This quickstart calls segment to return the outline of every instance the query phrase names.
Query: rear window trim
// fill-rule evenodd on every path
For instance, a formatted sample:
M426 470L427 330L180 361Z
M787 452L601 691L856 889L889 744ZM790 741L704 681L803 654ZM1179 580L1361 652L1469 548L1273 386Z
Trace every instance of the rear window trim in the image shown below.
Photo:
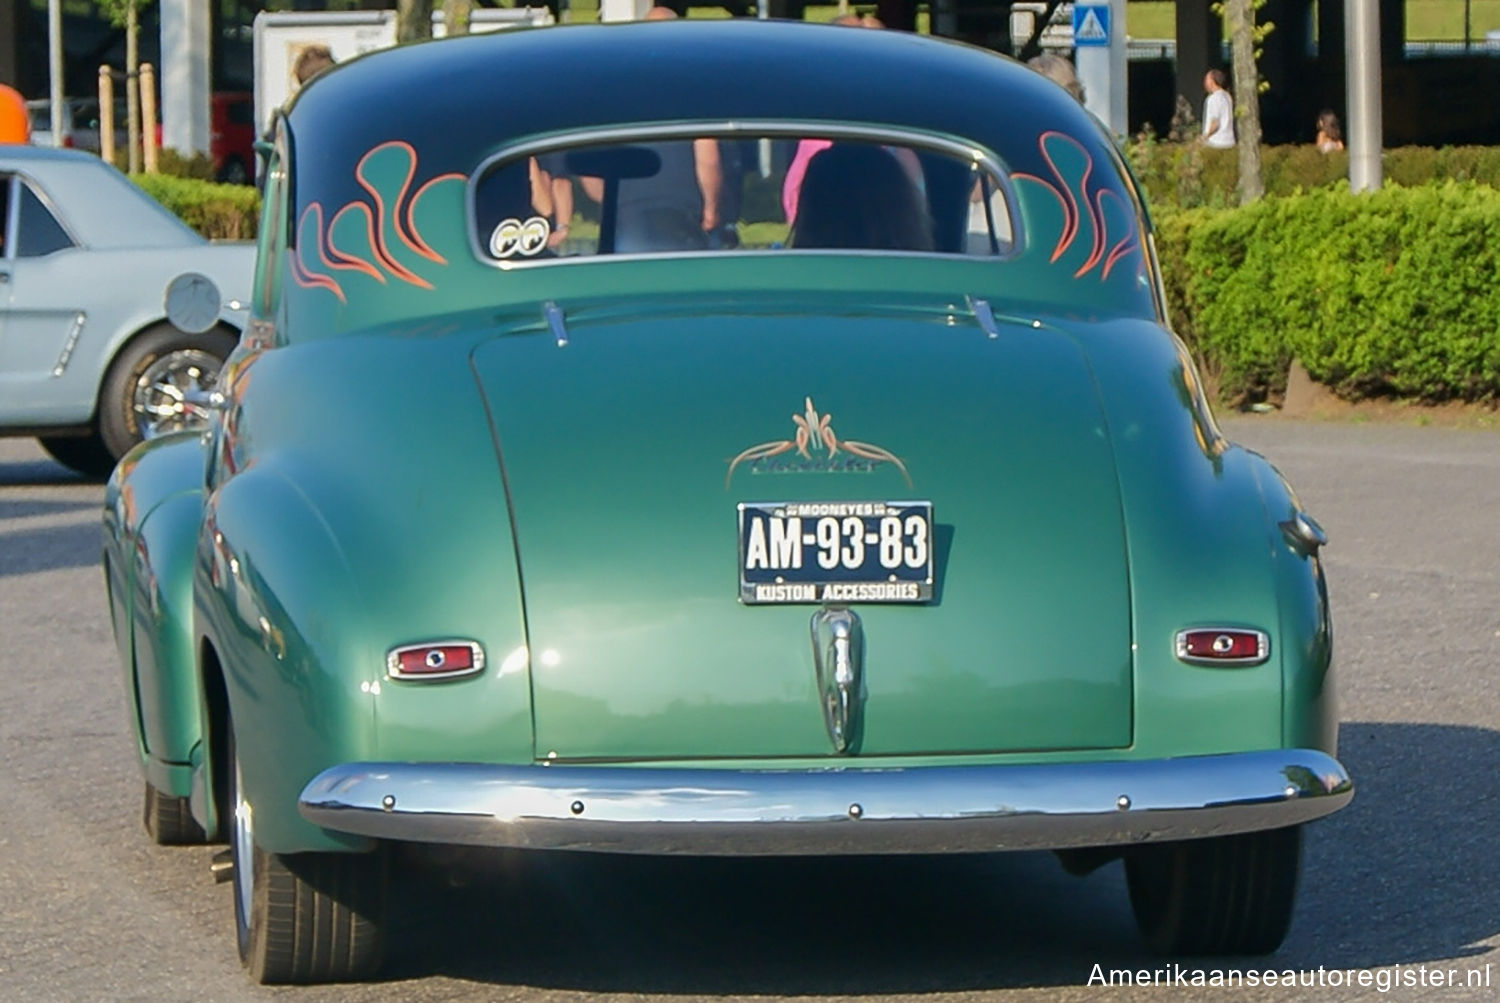
M944 134L890 125L783 119L738 119L633 123L629 125L574 130L506 145L480 162L468 175L464 200L465 226L474 260L488 267L504 271L621 261L784 257L789 254L815 256L935 259L939 260L1000 263L1013 260L1024 253L1026 236L1014 188L1000 158L979 143ZM979 165L997 182L1012 224L1012 240L1004 254L977 256L946 252L807 248L695 250L632 252L522 260L514 259L496 260L485 253L485 243L478 232L477 189L480 178L499 163L585 144L734 137L749 138L816 138L896 144L923 149Z

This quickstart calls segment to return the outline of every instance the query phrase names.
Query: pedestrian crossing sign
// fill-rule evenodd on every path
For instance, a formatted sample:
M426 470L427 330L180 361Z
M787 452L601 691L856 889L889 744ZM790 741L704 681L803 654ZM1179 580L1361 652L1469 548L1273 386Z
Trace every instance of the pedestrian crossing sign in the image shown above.
M1074 45L1078 48L1108 46L1110 41L1110 6L1101 4L1075 4L1072 9L1072 25Z

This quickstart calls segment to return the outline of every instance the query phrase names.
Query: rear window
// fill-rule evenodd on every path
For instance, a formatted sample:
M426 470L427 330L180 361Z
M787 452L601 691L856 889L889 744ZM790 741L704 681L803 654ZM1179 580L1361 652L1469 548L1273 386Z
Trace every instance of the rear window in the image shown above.
M583 143L499 160L481 170L472 188L471 213L480 256L494 263L631 254L793 250L922 253L998 256L1012 252L1015 241L1011 203L998 166L972 152L899 137L741 135L647 138Z
M17 186L19 195L15 255L19 257L42 257L74 246L72 239L48 207L26 183L22 182Z

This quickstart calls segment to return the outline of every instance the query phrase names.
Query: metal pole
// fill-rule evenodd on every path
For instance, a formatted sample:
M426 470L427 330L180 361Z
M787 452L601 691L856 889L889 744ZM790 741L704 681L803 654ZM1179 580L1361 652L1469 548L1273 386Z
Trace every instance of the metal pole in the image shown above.
M48 0L49 64L49 86L51 129L54 146L60 147L64 145L64 106L63 55L61 9L61 0Z
M1085 106L1113 133L1121 136L1128 135L1127 62L1124 0L1111 0L1108 4L1107 39L1095 38L1090 44L1076 44L1084 39L1075 39L1075 64L1079 80L1085 91ZM1102 27L1107 23L1102 20L1095 22ZM1090 10L1102 5L1090 5Z
M1345 0L1346 53L1349 131L1349 183L1352 191L1359 192L1378 189L1382 183L1381 151L1383 144L1381 96L1381 61L1378 0Z
M757 162L758 172L761 178L765 179L770 177L772 172L772 147L769 138L761 138L757 144ZM757 0L757 18L763 20L769 19L770 0Z

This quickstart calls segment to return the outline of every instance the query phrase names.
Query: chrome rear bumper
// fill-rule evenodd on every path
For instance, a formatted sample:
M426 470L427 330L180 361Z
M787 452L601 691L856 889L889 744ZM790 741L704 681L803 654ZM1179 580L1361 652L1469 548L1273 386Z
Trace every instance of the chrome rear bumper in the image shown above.
M750 770L431 763L349 763L327 769L308 783L298 802L303 817L326 829L398 841L653 854L742 855L932 853L1067 848L1195 838L1281 827L1309 821L1342 808L1353 796L1353 784L1340 762L1317 750L1292 749L1147 761L897 768L862 767L786 770Z

